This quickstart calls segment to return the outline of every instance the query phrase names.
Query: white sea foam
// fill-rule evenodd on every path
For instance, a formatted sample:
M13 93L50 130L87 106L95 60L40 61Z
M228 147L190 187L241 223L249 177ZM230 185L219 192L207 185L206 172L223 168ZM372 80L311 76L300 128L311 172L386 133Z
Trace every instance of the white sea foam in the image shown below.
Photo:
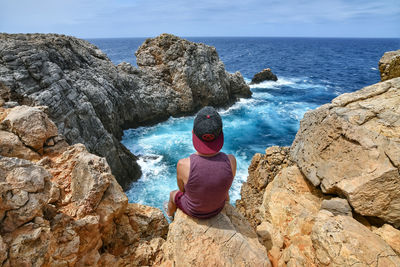
M373 67L371 67L371 70L379 70L377 68Z
M251 88L263 88L274 89L278 89L283 86L289 86L295 84L300 79L279 77L277 81L265 81L258 84L252 84L248 86Z

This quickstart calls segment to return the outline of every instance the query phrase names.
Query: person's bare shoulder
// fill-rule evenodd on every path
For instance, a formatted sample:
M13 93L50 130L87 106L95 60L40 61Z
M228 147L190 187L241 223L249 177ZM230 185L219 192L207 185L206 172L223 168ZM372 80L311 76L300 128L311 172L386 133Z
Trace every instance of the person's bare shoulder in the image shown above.
M190 166L190 158L188 157L186 158L180 159L177 164L177 168L185 168L189 166Z

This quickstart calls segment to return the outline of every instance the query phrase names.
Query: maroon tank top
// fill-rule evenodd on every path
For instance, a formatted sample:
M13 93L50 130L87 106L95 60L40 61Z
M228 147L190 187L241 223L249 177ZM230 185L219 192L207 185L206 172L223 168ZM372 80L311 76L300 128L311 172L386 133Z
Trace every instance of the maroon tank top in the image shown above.
M221 152L212 157L204 157L193 153L190 157L190 171L188 181L186 185L184 195L180 198L180 203L184 212L191 216L199 218L209 218L218 214L224 207L228 192L233 180L233 175L230 161L228 157L225 153Z

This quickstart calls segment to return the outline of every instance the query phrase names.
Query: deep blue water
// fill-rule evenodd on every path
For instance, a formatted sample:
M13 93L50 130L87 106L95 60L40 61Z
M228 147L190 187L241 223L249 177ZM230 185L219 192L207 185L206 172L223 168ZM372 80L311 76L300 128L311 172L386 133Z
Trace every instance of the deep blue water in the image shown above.
M252 99L243 99L228 109L220 111L223 119L225 139L224 152L234 154L238 161L238 172L230 192L232 203L240 197L240 186L247 178L247 169L254 154L258 152L263 153L266 147L274 145L289 146L292 142L299 127L299 122L305 112L330 101L339 94L354 91L379 81L378 61L385 51L400 49L400 39L359 39L315 38L215 38L188 38L189 40L215 46L228 72L240 71L248 82L256 72L268 67L278 76L278 82L267 82L251 87L253 94ZM143 175L127 192L130 202L136 202L161 208L163 201L168 199L169 191L176 189L176 163L180 158L189 156L194 150L191 143L191 132L193 117L172 118L155 126L126 130L122 142L129 149L140 158L139 163L142 167ZM125 61L136 65L134 53L145 38L130 38L128 39L97 39L89 40L103 50L115 64Z

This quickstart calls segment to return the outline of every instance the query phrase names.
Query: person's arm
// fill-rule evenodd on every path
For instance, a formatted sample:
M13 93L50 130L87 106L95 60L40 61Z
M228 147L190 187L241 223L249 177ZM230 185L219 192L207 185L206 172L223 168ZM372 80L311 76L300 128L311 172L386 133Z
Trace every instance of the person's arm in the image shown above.
M234 156L234 155L229 154L228 157L230 161L231 165L231 166L233 177L235 177L236 173L237 164L236 159ZM226 201L230 201L229 191L227 192Z
M228 155L231 165L232 173L233 173L233 177L235 177L236 173L237 164L235 156L231 154Z
M178 187L181 192L185 192L184 186L188 179L189 172L190 168L190 160L189 158L185 158L180 160L179 160L177 164L177 183Z

